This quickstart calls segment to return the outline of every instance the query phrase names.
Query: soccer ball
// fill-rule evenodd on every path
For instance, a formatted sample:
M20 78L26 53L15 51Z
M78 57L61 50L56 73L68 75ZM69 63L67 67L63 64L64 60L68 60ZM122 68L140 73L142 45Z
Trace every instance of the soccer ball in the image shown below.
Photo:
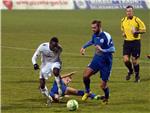
M75 100L69 100L67 103L67 107L69 111L73 111L77 110L79 106L77 101Z

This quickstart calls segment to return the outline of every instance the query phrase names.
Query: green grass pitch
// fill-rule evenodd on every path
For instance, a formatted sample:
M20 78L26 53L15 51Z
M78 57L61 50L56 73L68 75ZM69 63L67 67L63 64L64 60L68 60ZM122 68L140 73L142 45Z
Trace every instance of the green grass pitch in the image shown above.
M146 58L146 54L150 54L150 29L149 25L150 23L149 18L150 10L135 10L135 15L141 18L145 22L147 29L147 33L142 36L142 51L140 61L140 66L141 83L137 84L132 81L134 81L134 77L129 81L125 81L125 76L127 71L123 63L122 58L122 49L123 39L121 35L120 26L120 22L121 18L125 15L123 10L86 10L64 11L36 10L4 11L4 9L1 13L2 19L1 23L2 28L1 51L2 49L1 68L1 107L2 113L69 113L66 107L67 98L61 103L55 103L50 107L45 107L46 99L40 93L38 89L39 83L38 79L39 77L39 71L35 72L31 62L31 58L35 50L39 44L45 42L49 41L50 37L55 36L59 38L60 42L63 47L62 59L63 63L61 73L67 73L73 71L78 71L73 77L73 82L69 85L78 89L84 89L82 81L82 75L85 68L92 58L94 51L93 47L88 48L86 52L86 56L81 56L79 52L81 46L87 41L91 38L91 31L90 24L93 19L97 19L101 20L103 25L103 29L111 34L113 38L116 49L116 53L114 55L113 63L113 67L109 83L110 91L110 100L108 105L102 105L100 101L90 100L86 102L81 102L81 97L72 96L68 99L76 99L79 103L79 109L74 112L83 113L149 113L150 111L150 60ZM91 88L94 93L99 94L103 94L99 87L100 82L99 73L91 77ZM50 89L53 81L53 77L47 81L47 85ZM38 62L40 63L40 59Z

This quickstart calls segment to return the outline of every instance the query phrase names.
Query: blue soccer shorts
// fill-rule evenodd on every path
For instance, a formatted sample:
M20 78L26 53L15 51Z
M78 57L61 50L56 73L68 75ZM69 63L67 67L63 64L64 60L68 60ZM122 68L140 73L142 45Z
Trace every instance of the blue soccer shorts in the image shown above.
M111 53L109 54L103 55L101 56L95 55L92 60L90 64L87 66L90 67L94 72L95 73L99 71L100 72L100 76L103 81L108 81L109 80L110 72L111 74L112 62L112 54Z

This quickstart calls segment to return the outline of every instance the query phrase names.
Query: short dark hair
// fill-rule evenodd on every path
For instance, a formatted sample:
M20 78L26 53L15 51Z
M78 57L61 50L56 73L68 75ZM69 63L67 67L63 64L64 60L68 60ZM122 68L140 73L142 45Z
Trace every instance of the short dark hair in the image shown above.
M126 8L126 9L131 8L133 9L133 6L132 5L128 5Z
M54 42L58 43L59 42L57 37L52 37L50 40L50 42Z
M98 27L101 27L101 21L97 20L93 20L92 23L93 24L97 24Z

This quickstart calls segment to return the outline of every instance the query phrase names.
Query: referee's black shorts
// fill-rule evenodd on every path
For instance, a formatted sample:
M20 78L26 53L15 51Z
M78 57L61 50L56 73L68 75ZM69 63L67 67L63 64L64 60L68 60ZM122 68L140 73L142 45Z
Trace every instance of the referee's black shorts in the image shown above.
M123 46L123 55L127 55L132 56L136 58L140 57L141 48L141 44L140 40L128 41L125 40Z

